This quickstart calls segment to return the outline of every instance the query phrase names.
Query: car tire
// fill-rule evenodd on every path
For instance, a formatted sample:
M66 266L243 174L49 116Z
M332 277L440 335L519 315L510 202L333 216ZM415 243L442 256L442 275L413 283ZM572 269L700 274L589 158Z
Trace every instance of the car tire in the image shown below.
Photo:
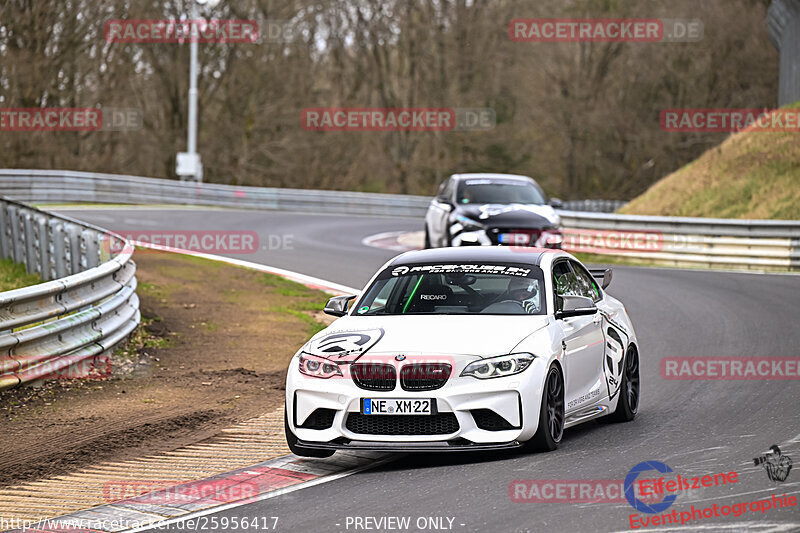
M286 412L284 413L285 433L287 444L291 452L296 455L302 457L324 458L332 456L335 452L334 450L320 450L304 448L297 445L298 439L292 432L289 427Z
M542 399L539 416L538 428L532 439L525 443L525 448L531 451L553 451L557 448L563 436L565 420L564 401L564 380L557 366L553 364L549 369L542 388Z
M425 226L424 237L424 249L430 249L432 248L431 244L429 231L427 225Z
M620 386L618 402L614 412L603 418L607 421L612 422L628 422L634 419L638 410L640 394L639 359L637 350L634 346L630 346L626 352L624 364L624 369Z

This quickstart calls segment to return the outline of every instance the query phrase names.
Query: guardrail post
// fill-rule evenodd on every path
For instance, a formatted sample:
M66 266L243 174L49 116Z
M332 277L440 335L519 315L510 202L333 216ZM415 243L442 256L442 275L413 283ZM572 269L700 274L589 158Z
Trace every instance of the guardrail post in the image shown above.
M53 242L53 261L55 274L55 278L61 278L67 276L67 261L65 245L65 236L63 223L55 219L51 219L50 224Z
M9 239L9 235L10 229L8 223L8 206L4 203L3 203L0 210L0 255L4 258L11 258L13 255Z
M50 256L50 243L49 226L47 222L47 218L42 215L36 216L36 226L38 235L37 239L39 255L39 264L38 262L40 276L43 281L48 281L53 279L51 271Z
M95 230L87 229L82 232L81 236L85 246L85 262L84 269L92 268L99 265L98 233Z
M23 216L23 222L25 237L25 265L28 273L35 273L37 269L36 238L34 230L34 222L32 214L29 212L25 212Z
M10 206L9 209L11 230L12 256L12 260L17 263L24 263L24 236L20 230L20 214L17 206Z
M75 274L81 272L81 241L80 237L81 229L73 224L65 224L65 228L67 236L68 248L68 255L69 259L67 263L69 270L69 274Z
M100 262L105 262L109 260L113 257L112 248L114 240L109 234L108 232L97 234L97 243Z

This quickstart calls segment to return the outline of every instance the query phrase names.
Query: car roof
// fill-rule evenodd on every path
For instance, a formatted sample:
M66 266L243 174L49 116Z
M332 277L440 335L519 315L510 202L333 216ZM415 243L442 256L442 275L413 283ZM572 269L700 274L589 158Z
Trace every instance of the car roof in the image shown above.
M493 262L532 265L539 266L543 257L547 254L565 254L559 250L530 247L531 248L515 248L506 246L478 247L470 246L466 247L454 247L412 251L404 253L392 259L388 266L424 263L455 263L480 262L489 263Z
M464 173L460 174L454 174L450 177L457 180L470 179L506 180L529 181L535 181L534 179L528 176L511 174L493 173Z

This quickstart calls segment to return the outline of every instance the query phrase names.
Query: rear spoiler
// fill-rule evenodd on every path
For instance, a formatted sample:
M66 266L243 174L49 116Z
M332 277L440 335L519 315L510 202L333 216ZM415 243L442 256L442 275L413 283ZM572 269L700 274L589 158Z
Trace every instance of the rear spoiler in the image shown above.
M601 282L601 287L604 289L609 286L612 280L612 275L613 273L611 268L590 268L589 270L592 276L596 279Z

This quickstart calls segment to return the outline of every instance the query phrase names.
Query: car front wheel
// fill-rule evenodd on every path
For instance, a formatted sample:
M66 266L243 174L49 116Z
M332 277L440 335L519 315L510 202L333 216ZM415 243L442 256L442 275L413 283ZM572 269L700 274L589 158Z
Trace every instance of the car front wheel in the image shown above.
M544 382L539 417L538 429L532 439L526 443L526 448L535 451L554 451L562 439L565 421L564 400L564 383L560 371L555 365L551 365Z

